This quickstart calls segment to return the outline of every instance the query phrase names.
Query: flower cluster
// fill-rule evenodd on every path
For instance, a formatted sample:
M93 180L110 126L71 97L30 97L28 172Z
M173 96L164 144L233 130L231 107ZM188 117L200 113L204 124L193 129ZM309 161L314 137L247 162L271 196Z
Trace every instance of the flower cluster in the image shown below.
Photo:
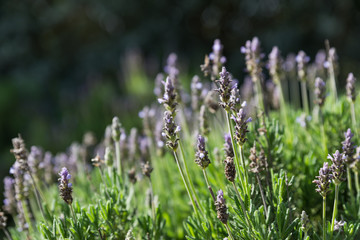
M175 115L175 110L177 105L176 96L177 96L173 82L170 77L167 77L166 82L163 82L164 86L164 93L163 97L158 99L158 101L159 103L164 105L167 111L169 111L173 114Z
M214 81L217 77L221 68L226 62L226 58L222 55L223 47L220 40L216 39L214 43L212 48L213 50L210 54L205 56L204 64L200 65L201 70L204 74L204 76L209 76L210 74L210 79Z
M29 170L28 161L28 151L26 148L24 141L20 135L16 138L14 138L12 139L13 149L10 150L10 152L14 154L16 160L19 164L20 169L24 171L28 171Z
M273 46L272 50L269 55L268 65L269 71L270 74L273 80L276 84L279 84L282 61L280 54L280 51L277 46Z
M318 76L315 80L315 89L314 94L315 92L316 98L315 103L319 105L321 108L324 104L326 95L325 96L326 87L325 82L319 77Z
M346 132L344 134L345 139L342 143L342 149L345 156L345 162L350 165L354 162L354 156L353 156L355 152L355 145L352 139L354 135L353 133L352 133L350 128L348 128Z
M232 82L230 74L226 69L227 68L223 67L221 72L220 73L220 79L216 81L219 85L219 88L215 90L219 93L220 101L220 106L222 106L227 112L230 110L231 106L230 101L232 86Z
M177 150L179 138L178 139L177 133L181 130L180 126L177 126L175 122L174 118L171 113L172 112L166 111L165 111L163 120L164 120L163 136L167 139L166 144L166 146L170 148L171 150L175 151Z
M242 146L246 141L247 139L246 137L246 133L250 131L247 130L248 126L248 123L252 121L252 119L251 117L247 117L247 115L244 109L245 108L241 108L235 117L234 115L231 117L232 119L235 123L235 138L238 143L238 144ZM246 102L245 105L243 102L242 107L246 106Z
M311 57L307 56L305 52L301 50L296 57L297 67L298 72L298 76L301 81L305 81L306 80L305 75L306 77L306 65L310 60L310 58Z
M207 168L210 163L210 160L208 156L208 151L206 151L205 143L205 139L203 136L199 135L197 139L197 150L195 154L195 162L203 169Z
M332 179L336 186L337 185L346 180L345 176L344 178L345 171L345 167L344 163L345 157L342 153L341 155L337 149L336 152L335 152L332 157L329 153L328 158L328 159L332 161L331 169L333 178Z
M355 102L356 97L355 86L356 79L353 74L354 73L349 73L346 82L346 94L349 100L353 102Z
M261 55L260 43L259 38L255 37L251 40L246 41L245 46L241 47L240 52L241 50L241 53L245 54L246 67L252 78L252 81L255 82L260 80L262 72L261 60L263 57L262 53Z
M317 185L316 192L318 192L324 199L326 196L330 191L329 187L330 187L331 182L332 178L333 178L331 169L329 167L327 162L324 162L323 166L319 171L319 176L316 176L316 179L312 182L316 184L316 187Z
M68 204L71 205L73 200L72 195L72 183L68 182L71 178L71 176L67 169L67 168L64 167L59 174L60 176L59 180L58 178L60 184L59 185L59 189L61 198Z
M227 209L226 202L223 195L223 191L221 189L217 192L217 196L215 204L217 212L217 217L223 224L227 224L227 222L229 215L227 212Z

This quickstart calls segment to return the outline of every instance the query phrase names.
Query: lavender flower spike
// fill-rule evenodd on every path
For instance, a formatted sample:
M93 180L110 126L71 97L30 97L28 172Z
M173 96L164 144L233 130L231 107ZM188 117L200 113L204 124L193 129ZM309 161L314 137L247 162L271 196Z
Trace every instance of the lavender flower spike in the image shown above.
M208 151L206 151L205 146L205 139L203 136L199 135L197 141L197 150L195 154L195 162L203 169L207 168L210 163L210 160L208 156Z
M354 73L349 73L346 82L347 80L346 88L346 92L348 99L352 101L353 102L355 102L356 97L355 86L356 79L353 74Z
M230 73L225 69L227 68L223 67L221 72L220 73L220 79L215 81L219 84L219 88L215 90L218 92L219 92L220 102L219 104L228 112L230 109L230 101L232 86L232 81L230 75Z
M247 140L246 135L247 132L249 132L247 129L247 124L252 121L252 118L251 117L247 118L247 115L244 109L245 108L241 108L237 114L235 115L237 116L231 116L231 118L235 123L235 138L238 143L238 144L242 146Z
M166 146L168 146L171 150L175 151L177 150L179 138L177 137L177 133L181 130L179 126L177 126L171 113L172 112L166 111L165 110L164 117L164 126L162 135L167 139Z
M329 186L330 188L331 181L333 177L331 173L331 169L329 167L327 162L324 162L323 166L319 171L319 176L316 176L317 180L316 178L313 182L314 183L317 185L316 192L318 192L324 199L328 193L330 192Z
M71 176L68 171L67 168L64 167L59 174L60 176L60 178L58 179L60 183L59 186L60 195L63 200L68 204L71 205L73 200L72 195L72 183L68 182L71 178Z
M215 204L217 212L217 217L223 224L227 224L227 222L229 215L227 212L227 209L226 202L223 195L223 191L220 189L217 193L217 198Z
M166 109L166 110L170 111L174 116L175 112L175 109L177 104L176 97L176 92L175 87L173 81L170 77L167 77L166 82L163 82L165 92L164 93L163 97L158 99L158 101L159 103L164 105Z
M319 77L318 76L315 80L315 91L316 98L315 103L317 103L321 108L324 104L325 100L326 86L324 80Z
M340 154L340 153L337 149L336 152L335 152L332 157L329 153L328 157L332 162L333 163L331 167L331 168L333 179L332 179L335 184L335 185L339 185L339 184L347 179L344 177L345 171L345 167L344 163L345 158L344 154Z
M348 164L352 164L354 161L354 156L353 156L355 152L355 145L353 141L352 143L352 139L354 135L353 133L352 133L350 128L349 127L345 133L344 132L345 139L342 143L343 147L342 145L343 152L345 156L345 162Z

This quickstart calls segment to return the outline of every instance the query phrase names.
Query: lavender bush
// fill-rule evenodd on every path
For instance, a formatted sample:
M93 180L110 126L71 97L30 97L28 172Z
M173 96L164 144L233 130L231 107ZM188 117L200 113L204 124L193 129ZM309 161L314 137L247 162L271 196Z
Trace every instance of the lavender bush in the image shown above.
M96 143L90 135L85 135L83 143L74 143L63 153L52 154L34 146L28 151L26 140L19 136L13 139L14 164L4 181L5 199L0 218L0 227L8 239L233 239L360 239L360 186L359 182L360 149L355 147L359 143L356 105L358 104L354 74L349 74L346 86L346 95L338 95L345 87L337 89L337 74L339 70L335 48L330 48L327 53L320 51L313 64L304 52L282 58L278 47L274 47L268 57L268 64L260 46L260 40L255 37L240 49L245 56L246 69L251 79L240 86L227 67L221 41L217 39L198 72L192 79L189 94L181 83L182 73L177 63L177 55L173 53L168 57L164 72L157 75L154 90L156 101L143 109L139 114L143 121L143 129L124 129L121 124L121 117L115 117L106 129L102 140ZM294 97L286 86L297 86L300 79L301 100ZM299 102L303 102L301 108L296 108ZM271 79L266 82L266 75Z

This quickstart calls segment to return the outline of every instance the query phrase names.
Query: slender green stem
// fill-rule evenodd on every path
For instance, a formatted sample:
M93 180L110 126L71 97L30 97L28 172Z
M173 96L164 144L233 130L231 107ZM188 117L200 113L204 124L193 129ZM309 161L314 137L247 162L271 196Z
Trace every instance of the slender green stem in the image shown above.
M240 156L242 164L243 171L244 175L246 188L248 196L250 196L250 190L248 186L249 186L249 181L248 174L246 169L244 153L243 146L241 145L239 145L240 152Z
M152 214L153 220L154 234L156 231L156 212L154 200L153 185L151 179L151 177L149 177L150 188L151 192L150 195L151 193L151 200Z
M336 82L335 75L334 66L332 61L329 61L330 64L329 69L330 80L331 90L335 103L336 102L338 101L337 94Z
M243 183L241 176L240 165L238 157L237 148L235 148L235 141L230 120L230 113L227 113L226 115L228 126L229 131L231 136L231 141L234 154L235 164L239 181L240 182L242 187L243 187L243 191L246 191L245 186Z
M120 182L121 184L123 180L122 177L122 168L121 163L120 148L120 144L118 141L116 142L115 143L116 158L117 164L117 169L120 180Z
M325 132L324 121L323 112L322 114L322 110L321 106L319 110L320 120L321 121L320 124L321 136L324 152L325 153L325 157L327 157L328 153L327 145L327 141Z
M301 87L302 101L304 110L307 115L309 115L309 111L308 98L307 93L306 80L304 79L302 80L301 81Z
M8 239L9 240L13 240L9 232L6 228L3 228L3 230L5 234Z
M338 202L339 188L339 184L335 184L335 195L333 211L331 226L331 236L333 235L334 227L335 220L337 215L338 209Z
M351 111L352 121L353 127L355 131L356 136L358 137L358 133L359 135L358 131L356 119L356 116L354 103L352 100L350 104L351 106Z
M204 211L200 203L198 196L196 192L191 178L189 173L188 169L184 152L183 147L181 141L179 141L180 152L184 163L185 169L185 176L187 179L189 183L190 189L190 191L194 194L195 202L199 208L201 212L205 212Z
M75 221L77 221L77 218L75 213L73 209L72 203L70 204L69 205L70 209L72 214Z
M206 183L211 195L214 202L215 204L216 199L214 193L210 184L208 180L207 173L206 174L206 169L203 169L203 172Z
M176 151L173 151L174 156L179 170L181 176L187 192L192 203L193 208L197 216L200 217L199 214L198 210L195 203L193 195L191 193L190 189L186 180L185 177L183 170L178 158Z
M323 240L326 240L326 197L327 196L323 197Z
M262 92L262 88L260 80L262 79L258 78L257 78L255 82L256 82L255 86L255 90L258 101L258 106L260 107L260 111L265 111L263 97Z
M352 181L352 177L351 173L350 168L351 167L347 166L347 180L349 192L351 200L351 203L354 204L355 202L354 193L353 195Z
M277 75L275 76L274 77L274 82L277 83L278 88L279 86L280 102L280 110L281 118L285 120L285 129L289 129L288 128L287 126L289 125L288 120L288 116L286 108L286 103L284 97L283 91L282 84L278 75ZM287 132L286 130L285 133Z
M226 223L225 226L228 233L230 239L233 240L234 240L234 239L231 233L230 229L228 225L228 223Z
M29 174L32 180L32 182L34 189L36 199L37 203L42 215L43 218L46 222L46 220L43 208L41 202L42 202L40 198L41 198L39 192L35 181L32 175L29 170Z
M33 227L29 213L27 205L25 200L21 200L21 203L24 216L26 222L28 223L29 231L31 234L33 231Z
M263 203L266 216L267 217L268 217L267 206L264 193L262 187L261 182L259 176L258 172L257 174L256 172L256 176L259 186L261 195Z
M357 194L358 196L360 193L360 189L359 178L358 171L355 171L355 183Z

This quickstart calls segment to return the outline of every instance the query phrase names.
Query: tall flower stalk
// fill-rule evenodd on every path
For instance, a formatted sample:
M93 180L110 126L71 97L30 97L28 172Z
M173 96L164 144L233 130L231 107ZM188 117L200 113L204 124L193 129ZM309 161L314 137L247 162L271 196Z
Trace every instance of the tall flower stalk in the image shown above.
M319 112L321 135L323 146L324 152L325 150L325 156L328 152L327 147L327 143L326 139L324 123L323 112L322 112L325 101L326 95L326 85L324 81L319 77L318 76L315 80L315 88L314 92L316 97L315 102L319 107Z
M331 157L329 154L328 158L332 161L331 169L332 173L332 180L335 185L335 197L333 211L331 226L331 232L335 231L334 230L334 228L335 220L337 215L338 209L339 188L339 187L342 182L346 180L344 177L345 171L345 167L344 162L345 156L342 154L337 150Z
M119 176L120 182L121 183L123 182L122 173L122 169L120 147L120 141L121 129L121 125L118 117L114 117L112 121L112 136L115 146L115 147L117 170Z
M177 104L175 88L171 79L170 80L169 76L164 84L164 93L163 97L158 99L159 103L164 105L165 109L164 116L163 121L164 119L163 135L166 140L166 146L172 151L176 161L178 168L186 189L190 198L195 212L197 216L199 216L197 207L201 208L194 188L189 175L184 154L183 153L181 145L180 146L180 152L183 158L186 172L184 172L183 168L180 161L177 151L179 146L179 139L178 134L182 128L175 123L176 109Z
M309 108L308 99L306 79L306 65L310 60L310 59L306 54L304 51L299 51L298 55L296 57L297 67L298 73L298 77L300 81L301 85L301 94L303 109L304 109L306 114L309 115Z
M212 198L214 202L216 201L214 193L210 184L207 176L206 169L209 165L211 163L209 158L208 155L208 151L206 151L205 143L205 139L203 136L199 135L197 139L197 149L195 155L195 161L198 166L202 169L203 174L206 181L207 186L210 192Z
M257 98L257 102L260 109L260 111L265 111L264 99L263 94L263 79L262 72L261 59L263 58L263 54L261 54L260 43L259 38L255 37L251 40L246 41L245 46L241 47L240 51L245 55L246 66L247 70L250 74L250 75L255 87L255 93Z
M326 240L326 199L327 195L330 191L330 186L332 178L333 178L331 169L329 167L327 162L324 162L323 166L319 171L319 176L316 176L316 179L312 182L316 184L316 192L317 192L322 196L323 200L323 211L322 215L323 219L323 240Z
M225 200L223 195L223 191L221 189L217 192L217 196L215 204L217 212L217 217L225 226L228 233L230 239L233 240L235 240L234 239L231 233L230 229L228 225L228 219L229 215L227 211L226 201Z
M346 170L347 172L347 177L348 187L350 195L350 197L353 203L354 203L355 199L354 198L352 184L352 178L350 168L353 164L355 160L353 154L354 156L355 150L355 145L353 141L352 140L353 136L354 136L350 128L344 133L345 140L342 143L342 148L345 159L345 162L347 166Z
M356 119L355 108L356 93L355 88L356 79L353 74L354 73L349 73L346 82L346 94L348 99L350 103L352 120L353 127L357 136L358 136L358 131Z

